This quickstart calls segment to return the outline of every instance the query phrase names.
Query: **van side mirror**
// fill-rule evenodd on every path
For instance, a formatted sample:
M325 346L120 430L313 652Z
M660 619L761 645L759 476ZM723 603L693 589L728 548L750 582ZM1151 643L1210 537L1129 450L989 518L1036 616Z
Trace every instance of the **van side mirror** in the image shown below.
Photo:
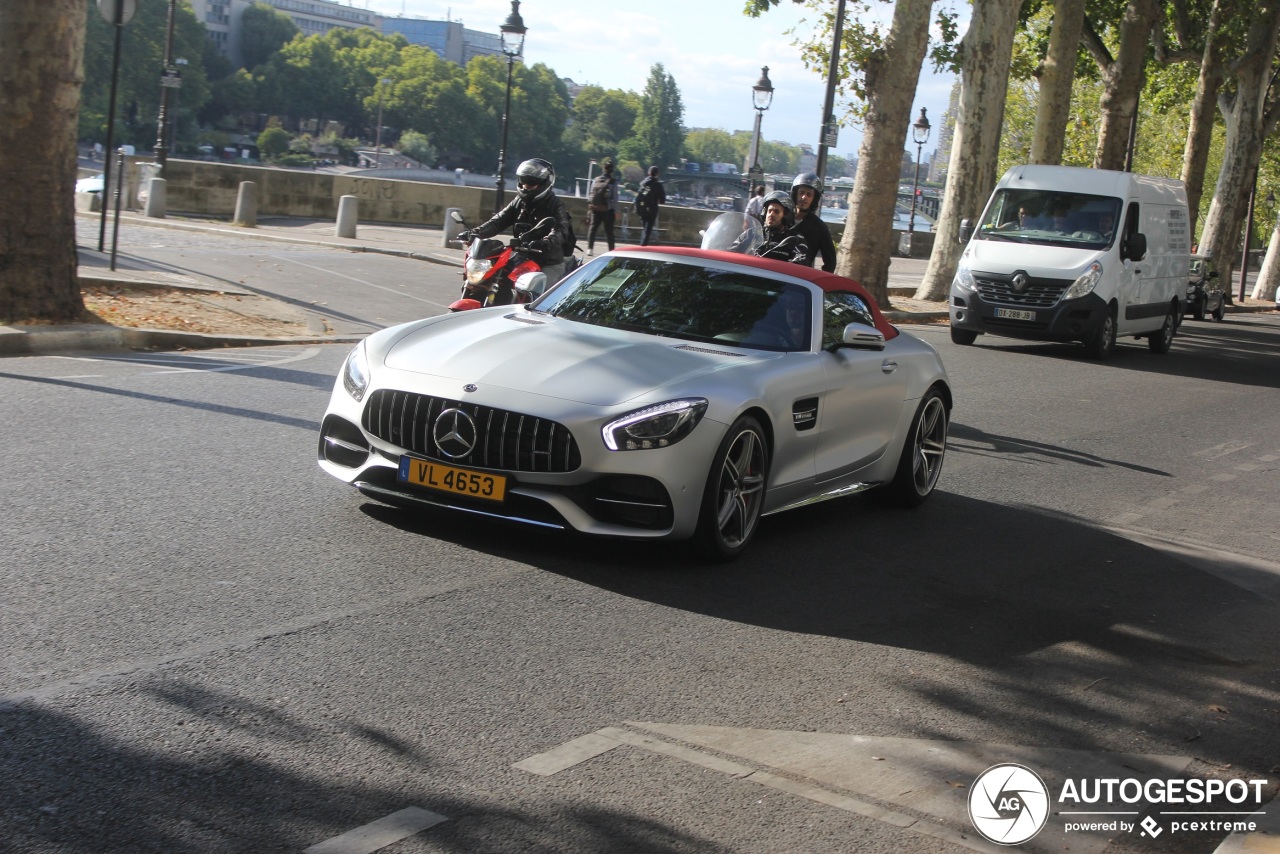
M1124 245L1125 257L1135 262L1143 260L1147 253L1147 243L1145 235L1140 232L1135 232L1127 237Z
M974 227L970 219L962 219L960 223L958 239L960 243L968 243L974 232Z

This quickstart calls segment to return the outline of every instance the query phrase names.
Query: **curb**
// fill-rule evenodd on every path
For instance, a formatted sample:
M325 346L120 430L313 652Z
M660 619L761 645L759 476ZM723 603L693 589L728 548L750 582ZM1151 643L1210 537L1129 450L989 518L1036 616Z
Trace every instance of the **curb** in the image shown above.
M199 350L231 347L321 344L355 344L366 336L299 336L285 337L239 336L177 331L78 324L58 327L16 326L0 327L0 357L29 355L82 350Z

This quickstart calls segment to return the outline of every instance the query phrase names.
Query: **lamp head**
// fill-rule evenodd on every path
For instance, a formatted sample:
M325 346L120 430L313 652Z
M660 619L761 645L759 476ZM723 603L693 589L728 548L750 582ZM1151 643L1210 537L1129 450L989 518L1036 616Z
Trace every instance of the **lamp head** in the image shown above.
M513 58L521 54L527 29L519 12L520 0L512 0L512 11L500 27L503 53Z
M771 103L774 90L771 82L768 76L768 67L764 66L760 77L753 86L753 104L757 110L764 111L768 109Z
M917 145L923 145L928 141L931 130L931 126L927 118L926 112L926 108L922 107L920 111L920 115L916 122L912 125L913 131L913 139Z

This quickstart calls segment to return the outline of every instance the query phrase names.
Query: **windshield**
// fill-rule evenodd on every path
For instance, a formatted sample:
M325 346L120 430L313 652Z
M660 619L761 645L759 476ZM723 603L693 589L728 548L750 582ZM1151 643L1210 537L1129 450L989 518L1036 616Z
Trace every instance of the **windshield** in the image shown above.
M701 248L752 254L755 249L764 242L763 226L760 220L747 213L721 213L703 233Z
M576 272L531 306L532 310L581 323L665 337L778 351L809 351L811 311L810 291L801 285L687 263L607 255Z
M994 195L985 212L973 239L1094 249L1110 247L1115 234L1122 202L1119 198L1043 190L1001 189Z

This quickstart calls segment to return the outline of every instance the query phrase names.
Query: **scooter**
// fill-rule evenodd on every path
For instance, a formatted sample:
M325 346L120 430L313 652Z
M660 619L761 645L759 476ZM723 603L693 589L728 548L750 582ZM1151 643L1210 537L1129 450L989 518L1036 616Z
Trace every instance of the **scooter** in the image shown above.
M548 216L536 224L520 231L505 244L500 239L475 237L469 243L464 254L463 285L461 297L449 306L451 312L471 310L494 305L521 304L530 302L547 289L547 276L542 273L540 264L531 258L529 246L551 234L555 225L554 219ZM452 210L451 215L455 222L465 227L466 223L460 212Z

